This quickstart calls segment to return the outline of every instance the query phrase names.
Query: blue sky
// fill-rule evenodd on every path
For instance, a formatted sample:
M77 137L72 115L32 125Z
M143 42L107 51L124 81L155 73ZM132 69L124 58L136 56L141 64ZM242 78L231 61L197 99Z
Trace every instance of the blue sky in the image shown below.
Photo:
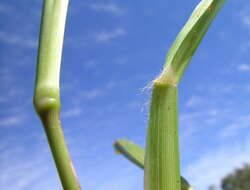
M161 71L167 51L199 0L135 1L112 0L108 1L95 0L70 0L62 62L61 81L62 123L67 141L82 187L86 190L128 190L143 189L143 172L113 151L112 144L117 138L128 138L144 147L145 141L150 91L144 89ZM243 163L250 162L250 101L250 62L250 4L248 0L228 0L209 30L192 60L179 87L179 118L181 165L181 172L197 190L206 190L209 185L214 184L218 186L220 179L237 167L241 167ZM42 0L1 0L0 5L0 87L0 189L11 190L50 190L61 189L60 185L41 124L33 109L32 102L39 28Z

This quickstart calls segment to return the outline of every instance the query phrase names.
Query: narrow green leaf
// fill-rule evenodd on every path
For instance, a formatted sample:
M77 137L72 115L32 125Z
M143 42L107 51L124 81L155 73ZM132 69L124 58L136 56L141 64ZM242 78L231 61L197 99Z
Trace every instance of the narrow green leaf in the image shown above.
M123 155L129 160L135 164L139 167L143 169L144 169L144 155L145 153L143 149L137 145L132 142L131 142L126 139L119 139L114 143L114 147L117 153L119 153Z
M172 46L169 51L166 58L166 63L164 67L163 71L159 77L158 80L162 82L174 85L178 84L183 74L191 59L202 39L220 9L226 0L202 0L195 9L185 25L178 35Z
M136 144L126 139L119 139L114 143L114 147L116 152L123 155L126 158L132 162L139 167L143 169L144 169L144 153L145 155L144 149L139 146ZM188 182L184 177L181 177L181 190L191 190L192 188Z

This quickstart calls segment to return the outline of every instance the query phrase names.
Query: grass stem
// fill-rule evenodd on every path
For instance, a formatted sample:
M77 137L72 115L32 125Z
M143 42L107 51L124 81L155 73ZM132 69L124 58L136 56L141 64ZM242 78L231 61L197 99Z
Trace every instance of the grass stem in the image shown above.
M68 5L68 0L44 0L40 34L38 55L36 77L36 83L33 101L35 109L43 124L51 150L57 169L64 190L79 190L81 189L73 166L69 154L62 130L60 119L60 93L59 89L60 69L62 51L66 18Z
M195 52L213 20L226 0L202 0L195 9L185 25L178 35L167 55L166 63L161 74L155 80L153 84L151 103L148 126L144 167L145 172L144 177L144 190L180 190L180 172L179 153L178 130L178 96L177 98L178 85L192 57Z
M147 135L146 148L145 161L144 165L145 167L144 186L145 190L180 190L180 172L179 159L178 136L178 122L177 118L178 114L177 96L177 87L156 82L154 85L153 89L151 105L150 109L149 124Z

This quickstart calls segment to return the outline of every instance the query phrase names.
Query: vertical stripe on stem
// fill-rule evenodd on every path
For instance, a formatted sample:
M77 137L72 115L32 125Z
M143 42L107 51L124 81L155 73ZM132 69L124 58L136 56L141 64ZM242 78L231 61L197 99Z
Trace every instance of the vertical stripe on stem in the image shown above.
M180 190L180 168L179 163L178 120L177 116L178 112L177 98L177 87L157 82L155 82L153 89L149 121L146 152L145 161L145 169L144 184L145 190Z

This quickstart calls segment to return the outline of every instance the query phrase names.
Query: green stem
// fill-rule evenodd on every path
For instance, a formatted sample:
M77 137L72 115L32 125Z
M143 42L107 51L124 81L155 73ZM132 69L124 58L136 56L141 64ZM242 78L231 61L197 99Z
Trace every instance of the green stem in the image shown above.
M162 72L153 84L153 90L150 111L145 160L145 169L144 184L145 190L180 190L180 182L178 136L178 126L177 122L178 118L177 103L177 87L192 57L213 20L226 0L202 0L195 9L187 22L175 40L167 55L166 62Z
M146 148L145 163L145 174L144 178L145 182L144 184L145 190L180 190L180 169L179 162L178 129L177 116L178 112L177 101L177 87L166 84L162 84L158 82L154 82L150 112L149 123Z
M61 128L59 114L59 110L56 108L52 108L41 114L40 116L43 123L44 127L53 157L61 180L62 185L64 189L65 190L79 190L81 189L74 169L73 165L71 161L64 137L63 132Z
M35 91L33 101L35 109L43 124L51 150L57 169L64 190L79 190L81 189L72 163L69 154L60 123L60 93L59 89L60 69L62 51L66 18L68 5L68 0L44 0L40 34L37 67Z

